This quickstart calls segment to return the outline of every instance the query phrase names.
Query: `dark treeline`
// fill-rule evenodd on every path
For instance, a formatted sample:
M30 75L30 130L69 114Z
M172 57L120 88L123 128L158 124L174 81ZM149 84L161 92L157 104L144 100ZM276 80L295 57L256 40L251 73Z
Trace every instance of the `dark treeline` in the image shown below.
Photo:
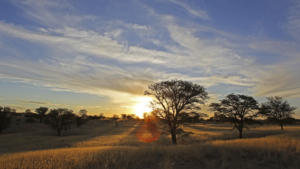
M13 122L18 126L22 121L26 123L40 123L45 124L49 126L54 130L55 130L58 136L62 136L64 131L70 130L73 126L80 127L86 123L90 120L107 120L111 121L116 127L119 120L133 120L138 118L132 114L124 114L120 117L117 115L113 115L113 117L106 117L102 114L96 115L88 115L87 110L83 109L76 113L69 109L63 108L50 109L47 107L42 107L36 108L33 113L30 109L26 109L24 113L17 113L16 110L11 108L7 106L4 107L0 106L0 134L6 129L10 127ZM17 120L11 120L15 118Z

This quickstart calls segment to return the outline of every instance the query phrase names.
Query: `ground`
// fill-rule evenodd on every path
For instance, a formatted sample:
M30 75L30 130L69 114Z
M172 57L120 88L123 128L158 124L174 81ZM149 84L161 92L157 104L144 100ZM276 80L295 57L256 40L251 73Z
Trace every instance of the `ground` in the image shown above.
M178 137L178 145L171 145L169 136L166 134L161 134L158 140L150 143L143 142L137 137L137 133L143 129L144 123L135 121L127 121L119 122L118 127L109 121L93 120L79 128L75 127L68 131L61 137L56 136L54 131L46 125L37 123L20 124L21 126L8 129L4 134L0 135L0 169L14 169L18 168L27 169L118 169L194 169L203 168L211 169L215 168L226 169L296 169L300 167L300 126L286 126L284 131L281 131L279 126L262 125L250 125L245 131L245 138L239 140L237 132L233 130L230 124L194 124L184 125L183 128L186 133Z

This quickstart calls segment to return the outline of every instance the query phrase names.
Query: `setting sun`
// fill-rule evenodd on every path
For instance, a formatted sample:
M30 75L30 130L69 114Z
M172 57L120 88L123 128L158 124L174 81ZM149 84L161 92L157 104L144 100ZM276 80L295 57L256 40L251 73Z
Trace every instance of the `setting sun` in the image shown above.
M152 111L151 107L150 106L150 102L153 100L149 97L141 97L137 99L137 103L133 106L133 110L136 115L140 118L143 118L143 114L146 113L148 113Z

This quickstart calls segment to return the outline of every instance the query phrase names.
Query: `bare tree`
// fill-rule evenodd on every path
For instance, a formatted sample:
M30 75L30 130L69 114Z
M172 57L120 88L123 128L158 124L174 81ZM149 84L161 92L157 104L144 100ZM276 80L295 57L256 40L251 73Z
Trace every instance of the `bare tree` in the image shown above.
M35 112L38 114L40 121L40 123L43 122L44 119L48 110L48 108L46 107L40 107L36 109L35 108Z
M276 121L281 127L281 130L285 129L283 127L286 122L291 118L294 113L294 111L297 109L294 107L290 106L288 102L282 99L282 97L274 96L276 97L268 97L267 99L268 101L262 104L261 103L259 114L260 114L268 118L269 119Z
M10 123L11 117L11 115L13 111L10 107L1 107L0 105L0 133L1 135L2 131L8 127Z
M173 144L177 144L177 140L176 133L177 135L177 130L180 126L181 123L180 116L184 111L185 113L200 109L200 104L204 104L204 102L208 97L204 87L194 83L186 81L178 80L172 80L168 81L164 81L152 84L148 86L148 90L145 91L145 95L154 96L155 100L151 102L155 113L158 117L163 119L167 122L172 141Z
M230 94L226 96L226 98L221 100L220 103L212 103L210 106L215 113L215 116L222 116L226 118L230 119L234 126L239 132L239 137L242 138L243 136L243 130L245 127L245 120L254 118L257 114L256 110L258 110L258 104L256 100L252 97L250 96L242 95L236 94L238 95L232 94Z

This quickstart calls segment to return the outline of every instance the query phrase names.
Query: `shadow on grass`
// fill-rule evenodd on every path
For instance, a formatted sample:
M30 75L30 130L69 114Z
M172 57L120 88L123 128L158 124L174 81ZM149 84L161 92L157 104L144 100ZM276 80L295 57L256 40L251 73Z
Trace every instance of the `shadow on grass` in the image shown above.
M116 127L106 122L97 121L92 120L88 124L84 125L79 128L74 127L69 131L66 132L64 136L56 136L54 131L50 127L43 124L36 124L36 128L30 131L4 134L0 136L0 154L5 153L20 152L25 151L47 149L67 147L73 147L76 143L81 142L87 141L94 138L103 136L107 137L111 137L111 136L120 134L127 131L130 128L134 126L135 122L128 122L120 123L118 127Z
M238 131L235 129L231 127L231 128L228 127L224 128L217 126L210 126L204 127L206 126L192 125L188 125L188 127L201 131L216 133L218 135L211 135L202 140L203 141L223 140L226 140L239 139L238 136ZM283 131L275 129L267 129L269 128L264 129L259 127L257 128L255 127L250 125L249 127L244 129L243 138L258 138L272 136L280 135L289 134L289 135L293 133L295 134L299 132L297 131L291 131L285 130Z

